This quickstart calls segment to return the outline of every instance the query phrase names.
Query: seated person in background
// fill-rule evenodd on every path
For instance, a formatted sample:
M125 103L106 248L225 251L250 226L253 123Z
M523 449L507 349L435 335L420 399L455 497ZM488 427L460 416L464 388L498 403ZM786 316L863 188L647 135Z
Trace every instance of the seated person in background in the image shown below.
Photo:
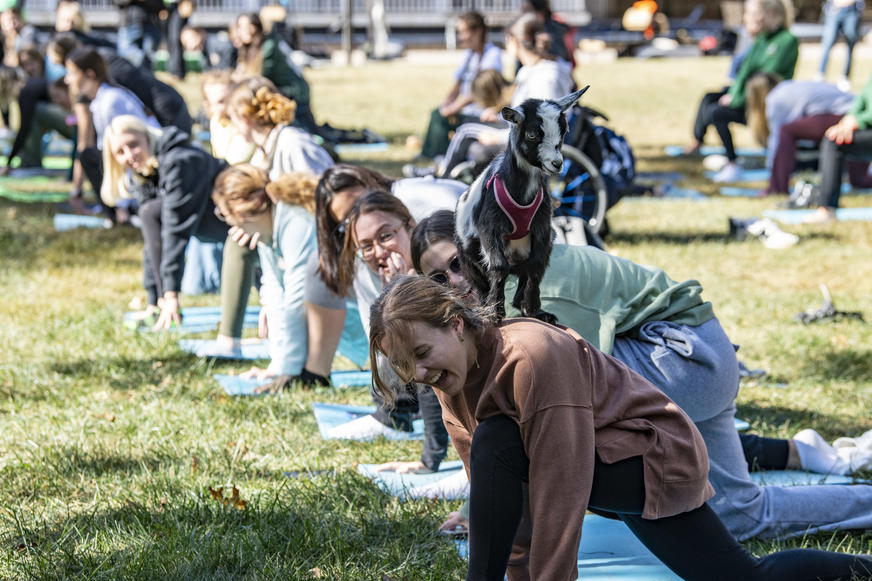
M388 287L373 306L370 351L376 390L389 402L395 393L378 373L389 366L399 377L432 385L443 408L443 421L471 479L468 580L529 579L554 581L576 579L583 520L588 507L620 518L640 541L681 578L692 581L848 579L872 573L872 557L811 550L790 550L756 558L741 546L706 501L713 496L705 443L691 420L675 403L638 374L594 348L574 331L529 319L507 319L496 325L465 303L458 293L424 277L407 276Z
M551 11L550 0L522 0L520 9L522 13L529 12L536 14L550 38L549 52L573 69L576 65L574 53L575 49L575 29Z
M438 108L432 111L428 127L423 141L420 157L433 159L444 154L448 146L453 131L463 123L478 121L483 109L475 103L472 93L472 82L481 71L491 70L502 73L502 50L486 40L487 28L483 15L475 11L465 13L459 16L455 25L458 45L466 49L460 65L454 74L454 84L445 99Z
M872 76L854 101L848 113L837 123L827 129L821 142L821 152L819 166L821 176L820 191L816 202L819 206L815 213L807 218L805 222L811 224L827 223L836 220L836 210L839 204L843 169L847 157L860 158L864 160L872 159Z
M754 76L748 83L748 102L747 111L748 125L758 142L766 146L766 166L771 170L769 185L760 195L787 194L789 178L796 166L797 141L811 141L818 145L826 130L840 119L849 109L854 99L854 95L842 91L834 85L825 82L788 80L779 82L772 74ZM864 173L867 163L851 173Z
M266 369L254 367L241 376L273 382L261 387L259 392L276 391L291 382L300 380L308 349L306 309L304 298L310 258L317 254L314 214L315 204L314 193L318 178L308 173L287 173L270 182L266 172L247 164L240 164L226 169L217 177L212 195L213 201L226 222L246 236L237 239L238 243L257 249L263 274L260 295L266 316L270 355L270 363Z
M793 77L798 55L798 41L789 31L790 22L783 0L751 0L745 4L745 22L749 32L759 30L747 55L743 60L733 82L726 90L706 94L700 103L693 129L694 142L685 152L689 154L696 154L701 147L708 127L714 126L726 150L727 165L712 179L717 182L735 181L741 171L734 148L729 123L746 123L746 101L747 81L756 73L773 73L782 79L789 79Z

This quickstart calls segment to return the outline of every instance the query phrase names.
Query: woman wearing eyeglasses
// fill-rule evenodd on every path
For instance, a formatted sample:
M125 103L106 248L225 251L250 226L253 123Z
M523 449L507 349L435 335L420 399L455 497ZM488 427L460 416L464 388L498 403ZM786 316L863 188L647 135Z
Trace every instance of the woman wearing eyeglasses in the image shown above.
M702 287L697 280L674 282L660 269L642 266L591 247L556 245L540 287L543 307L556 314L559 323L577 332L596 347L618 359L659 388L689 415L704 438L710 461L709 479L717 494L709 503L727 527L740 540L756 537L786 536L822 530L872 528L872 486L860 485L851 486L833 485L792 487L758 486L749 478L749 465L777 469L787 468L827 472L830 466L815 463L814 449L798 441L739 436L735 428L735 402L739 381L735 349L715 316L711 304L702 300ZM412 233L410 255L416 271L459 290L470 302L478 302L456 259L453 212L438 212L420 222ZM517 282L512 276L507 284L507 296L511 296ZM518 311L507 305L508 316L518 316ZM458 524L457 514L452 516L447 526Z
M185 249L192 235L205 242L222 242L227 237L228 226L216 216L210 195L215 178L228 165L190 143L189 135L173 127L157 128L132 115L122 115L114 118L103 133L103 165L106 173L102 183L101 199L111 207L121 199L140 197L139 215L145 246L143 262L144 280L150 312L159 313L156 328L166 328L182 322L179 292L185 264Z
M270 365L264 370L255 368L248 372L249 377L269 378L273 381L261 387L260 391L275 391L293 380L303 380L302 375L308 352L308 334L305 299L308 279L312 278L307 263L317 254L314 216L314 191L318 180L311 174L298 172L286 174L270 182L266 172L247 163L225 169L216 179L212 198L225 220L248 238L247 246L256 246L263 272L260 295L269 325Z

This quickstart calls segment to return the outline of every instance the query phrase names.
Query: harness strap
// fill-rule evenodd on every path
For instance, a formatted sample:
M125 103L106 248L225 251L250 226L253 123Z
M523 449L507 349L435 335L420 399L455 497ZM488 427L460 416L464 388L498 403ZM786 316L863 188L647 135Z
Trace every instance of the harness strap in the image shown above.
M509 220L513 228L511 233L504 235L506 240L517 240L526 236L529 232L531 222L543 200L543 190L541 186L530 205L523 206L518 204L511 196L507 190L503 181L499 174L494 173L488 181L486 186L489 190L492 184L497 203Z

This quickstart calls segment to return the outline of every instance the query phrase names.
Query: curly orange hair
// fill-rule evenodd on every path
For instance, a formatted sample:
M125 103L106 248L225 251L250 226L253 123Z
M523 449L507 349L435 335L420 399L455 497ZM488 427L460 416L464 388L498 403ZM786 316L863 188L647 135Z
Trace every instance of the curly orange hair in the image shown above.
M296 103L280 93L272 82L263 77L249 77L238 82L232 89L228 103L228 109L258 126L274 126L288 124L294 120L296 109Z

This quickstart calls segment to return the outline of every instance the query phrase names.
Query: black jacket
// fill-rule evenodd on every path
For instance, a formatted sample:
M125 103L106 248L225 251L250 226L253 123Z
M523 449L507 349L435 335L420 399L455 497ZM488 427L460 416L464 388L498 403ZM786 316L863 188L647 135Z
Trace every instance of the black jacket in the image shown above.
M179 291L184 267L185 250L190 237L196 234L199 238L217 242L226 239L227 225L218 221L214 214L214 205L211 199L214 180L221 171L227 167L226 162L215 158L203 150L191 144L188 135L173 127L167 127L156 145L158 196L162 199L161 221L162 255L160 261L160 274L164 291Z

